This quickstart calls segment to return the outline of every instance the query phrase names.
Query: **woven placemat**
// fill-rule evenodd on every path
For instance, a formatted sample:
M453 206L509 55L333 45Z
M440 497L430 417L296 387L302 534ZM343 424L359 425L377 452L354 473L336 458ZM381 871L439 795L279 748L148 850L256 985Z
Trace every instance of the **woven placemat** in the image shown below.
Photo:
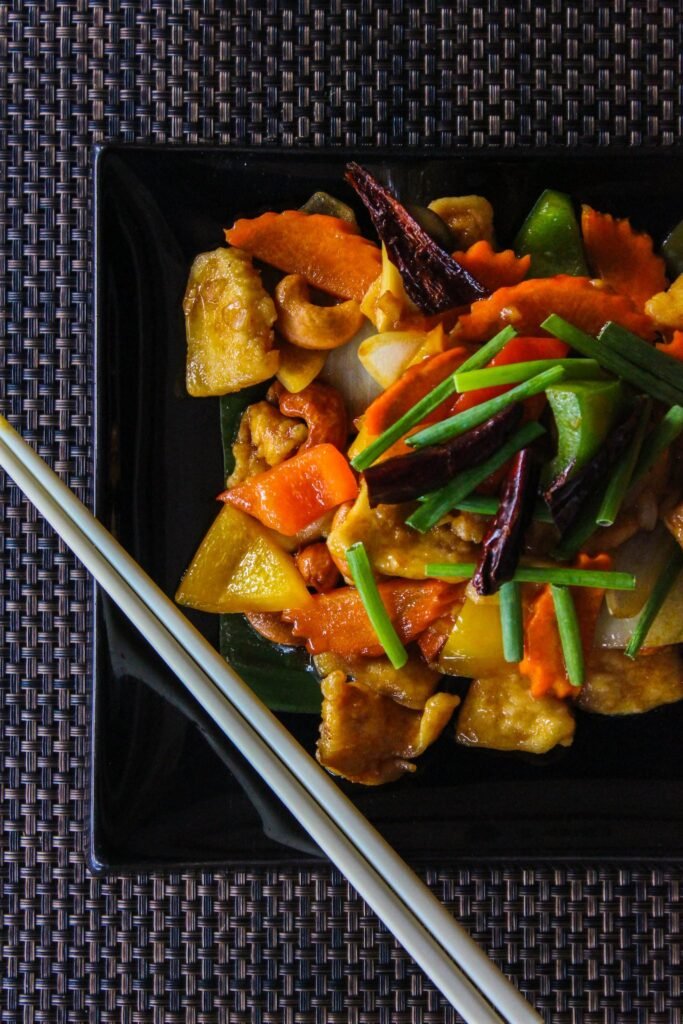
M91 499L92 380L89 292L92 280L90 155L93 144L104 140L233 144L432 146L592 145L669 146L679 138L681 119L681 3L615 0L610 3L389 2L188 2L15 0L0 6L0 407L87 502ZM172 874L91 878L84 867L85 795L91 595L86 575L10 484L2 482L0 750L3 768L1 1013L3 1021L268 1022L442 1022L457 1018L339 875L331 869ZM661 1024L681 1021L681 867L512 866L429 870L429 884L553 1024Z

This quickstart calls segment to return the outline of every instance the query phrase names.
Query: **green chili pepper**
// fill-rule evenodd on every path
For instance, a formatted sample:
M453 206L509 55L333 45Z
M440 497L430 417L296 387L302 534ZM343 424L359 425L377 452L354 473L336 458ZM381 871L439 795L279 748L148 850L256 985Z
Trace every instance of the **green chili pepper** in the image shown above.
M566 194L547 189L541 195L524 222L514 243L514 249L518 255L531 254L531 264L529 277L549 277L559 273L577 276L588 276L589 272L586 262L579 227L570 197Z
M683 272L683 221L681 221L671 231L662 244L661 251L666 263L667 269L671 278L675 278Z
M549 466L548 479L558 477L571 463L576 471L586 464L598 451L603 441L614 425L623 407L625 395L623 385L618 380L578 380L558 383L547 388L546 395L554 415L557 432L557 454Z

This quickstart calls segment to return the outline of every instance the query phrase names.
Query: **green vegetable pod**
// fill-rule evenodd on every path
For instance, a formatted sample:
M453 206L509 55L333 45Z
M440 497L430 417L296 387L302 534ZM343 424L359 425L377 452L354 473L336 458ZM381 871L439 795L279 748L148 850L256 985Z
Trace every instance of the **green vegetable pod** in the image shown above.
M300 208L302 212L309 214L320 214L338 218L357 227L357 222L354 210L345 203L326 192L322 191L317 191L310 197L304 205Z
M579 380L559 383L546 389L546 395L554 416L557 432L557 453L549 468L548 479L556 478L571 465L578 471L596 454L605 438L615 424L622 409L625 398L623 385L618 380Z
M589 272L584 253L579 227L571 198L566 194L552 190L546 190L541 195L523 223L514 244L514 249L518 256L529 254L531 258L529 277L549 277L558 274L566 274L574 276L588 276Z
M672 229L662 244L661 251L666 263L668 274L673 278L678 277L683 271L683 220Z

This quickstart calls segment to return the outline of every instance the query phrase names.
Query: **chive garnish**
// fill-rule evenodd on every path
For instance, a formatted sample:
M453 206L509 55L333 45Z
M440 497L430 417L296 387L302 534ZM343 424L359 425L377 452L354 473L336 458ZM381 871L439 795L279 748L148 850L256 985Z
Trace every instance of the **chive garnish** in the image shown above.
M566 372L562 367L556 366L519 385L505 393L455 415L439 423L433 425L406 439L408 446L420 448L443 442L459 435L481 424L494 415L511 405L542 392L548 387L565 378Z
M454 505L453 508L459 511L464 511L486 516L495 516L498 510L500 504L498 498L485 495L471 494ZM547 523L552 523L553 521L549 511L543 502L539 501L536 504L534 511L534 519Z
M567 377L574 379L594 378L602 373L596 360L592 359L571 358L567 359L539 359L464 372L461 366L455 374L456 392L461 393L491 387L526 381L549 369L559 366L567 371Z
M426 500L419 507L406 521L408 525L423 533L432 527L461 500L468 495L518 451L544 433L544 428L537 423L531 422L521 427L492 457L483 462L460 473L442 488L428 495Z
M519 583L552 583L565 586L574 586L616 590L635 590L636 580L632 573L548 566L519 566L512 577L513 581ZM468 579L473 575L476 567L474 563L427 563L425 567L425 575L430 577Z
M551 590L566 670L568 679L572 686L579 687L583 685L585 673L583 648L578 619L573 599L570 592L566 587L551 584Z
M507 326L487 342L460 365L457 372L466 372L478 369L484 366L493 359L512 338L517 336L517 331L511 326Z
M363 542L358 541L346 550L346 559L351 575L371 624L393 667L400 670L408 661L408 654L396 632L380 595Z
M522 603L519 583L512 581L501 584L499 592L499 600L503 653L506 662L517 663L523 659L524 653Z
M350 461L352 467L358 471L363 471L371 465L409 430L418 424L451 395L455 393L454 375L451 374L405 413L393 424ZM469 358L460 366L459 371L479 368L492 359L517 332L511 327L506 327Z
M671 542L671 551L666 564L658 578L642 611L625 652L628 657L634 659L642 647L654 621L683 568L683 550L672 537Z
M618 514L631 482L640 452L652 409L652 403L650 399L643 399L642 405L634 435L627 449L618 460L607 485L596 520L599 526L609 526L613 524Z
M577 519L562 537L552 554L554 558L563 561L574 557L587 541L597 530L596 517L600 508L604 489L600 488L590 498L581 510Z
M636 388L669 405L683 405L683 389L678 388L636 365L620 353L599 342L593 337L582 331L555 314L551 314L540 326L585 356L595 359L601 366L625 380Z
M451 374L427 395L413 406L393 424L351 460L351 466L358 471L367 469L411 428L419 423L442 402L455 392L454 376Z
M612 350L617 352L634 364L683 391L683 363L663 352L617 323L610 321L601 329L597 340Z
M657 425L645 438L633 474L633 481L637 480L647 472L661 455L683 431L683 406L675 405L669 409Z

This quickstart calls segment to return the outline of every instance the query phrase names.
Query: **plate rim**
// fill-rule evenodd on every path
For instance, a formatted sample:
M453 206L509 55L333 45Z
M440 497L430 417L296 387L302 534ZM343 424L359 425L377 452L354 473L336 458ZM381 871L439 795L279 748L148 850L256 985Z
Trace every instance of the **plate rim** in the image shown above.
M208 156L238 161L241 165L253 159L284 160L295 158L297 162L323 164L327 161L364 160L374 164L378 162L410 163L420 159L441 163L448 161L504 162L513 165L532 159L537 162L552 161L561 156L572 162L597 161L615 163L628 154L629 161L666 161L683 151L682 137L668 147L615 145L604 147L580 144L574 147L552 144L541 148L492 146L443 148L426 146L398 150L390 147L334 146L304 148L273 145L239 146L218 144L165 143L105 141L93 145L91 165L92 205L92 283L89 292L93 327L92 390L91 399L92 421L93 512L98 515L98 481L102 462L99 441L101 435L100 356L103 340L102 323L104 279L102 263L103 227L102 175L109 155L124 157L133 153L182 158ZM218 870L249 865L261 868L301 866L296 854L201 860L156 859L152 860L111 860L101 857L94 826L97 760L95 739L99 688L96 684L96 667L100 638L98 612L102 590L93 580L91 612L92 657L86 769L86 824L85 857L88 868L97 878L114 871L121 872L164 870ZM440 864L535 864L604 863L618 861L627 865L644 862L661 864L679 860L683 854L683 832L680 849L675 852L621 853L537 853L523 856L500 853L454 853L452 857L436 856ZM410 863L416 867L434 865L434 859L425 854L410 854ZM330 862L323 854L306 856L305 865L311 869Z

